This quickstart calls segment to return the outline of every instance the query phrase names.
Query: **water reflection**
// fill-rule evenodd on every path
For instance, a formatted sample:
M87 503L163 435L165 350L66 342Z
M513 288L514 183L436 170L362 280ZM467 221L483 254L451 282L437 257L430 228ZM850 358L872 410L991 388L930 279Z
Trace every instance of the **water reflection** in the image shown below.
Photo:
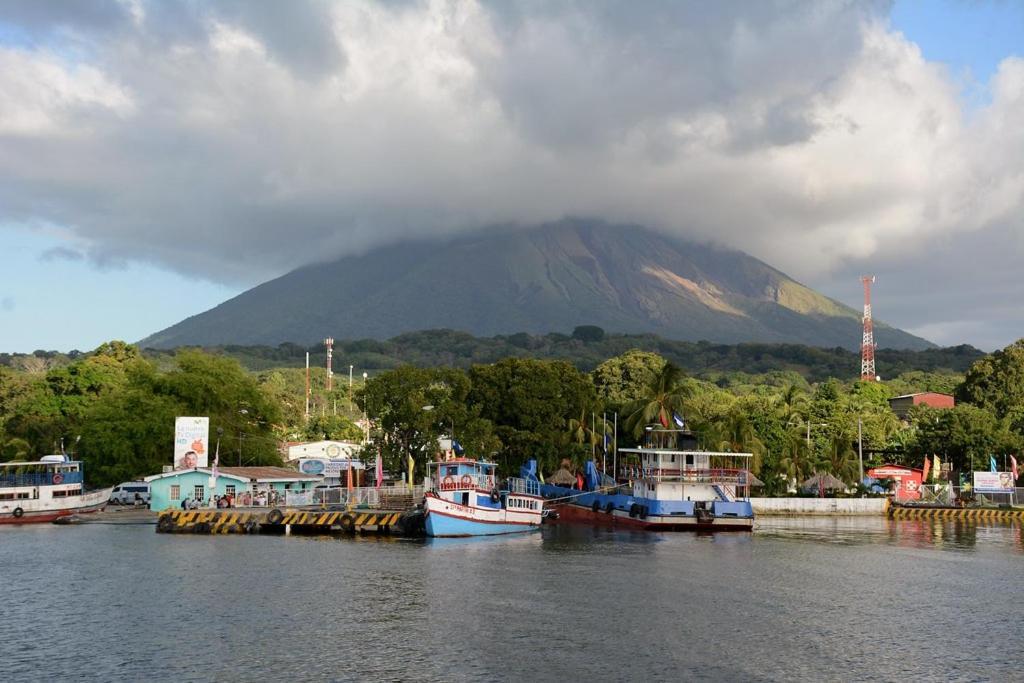
M754 532L756 536L844 545L863 545L883 542L890 545L912 548L928 548L956 551L973 550L982 542L986 547L1011 548L1018 552L1024 552L1024 530L1019 520L973 520L953 518L905 519L890 519L882 517L763 517L758 520Z

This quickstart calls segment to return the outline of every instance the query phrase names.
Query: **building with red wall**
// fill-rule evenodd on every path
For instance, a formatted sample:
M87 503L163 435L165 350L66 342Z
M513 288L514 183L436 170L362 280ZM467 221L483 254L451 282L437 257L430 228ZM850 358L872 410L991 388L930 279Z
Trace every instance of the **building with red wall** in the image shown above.
M953 396L934 392L921 392L919 393L909 394L889 399L889 404L892 411L903 420L910 409L915 406L924 405L934 408L939 408L946 409L955 407L955 400Z
M877 479L893 479L896 483L893 493L895 500L920 500L920 490L923 479L923 470L894 464L888 464L866 470L867 476Z

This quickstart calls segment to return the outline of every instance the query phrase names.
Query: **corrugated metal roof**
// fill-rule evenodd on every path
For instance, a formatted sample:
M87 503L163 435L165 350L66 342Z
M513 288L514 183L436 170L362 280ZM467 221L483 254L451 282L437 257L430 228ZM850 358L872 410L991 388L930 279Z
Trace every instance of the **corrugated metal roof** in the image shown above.
M259 481L264 480L319 480L321 477L314 475L304 474L292 469L281 467L263 466L261 467L220 467L218 472L230 475L252 479Z

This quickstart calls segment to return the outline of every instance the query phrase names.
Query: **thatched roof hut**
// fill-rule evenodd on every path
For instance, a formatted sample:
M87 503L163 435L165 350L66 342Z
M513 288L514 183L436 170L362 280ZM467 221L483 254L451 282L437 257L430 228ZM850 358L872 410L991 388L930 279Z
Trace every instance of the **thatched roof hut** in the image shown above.
M830 474L819 472L802 483L801 488L806 491L817 491L821 490L834 491L844 491L848 488L847 484Z
M567 469L563 467L550 476L545 478L546 482L554 485L563 486L572 486L576 484L577 480L576 476Z

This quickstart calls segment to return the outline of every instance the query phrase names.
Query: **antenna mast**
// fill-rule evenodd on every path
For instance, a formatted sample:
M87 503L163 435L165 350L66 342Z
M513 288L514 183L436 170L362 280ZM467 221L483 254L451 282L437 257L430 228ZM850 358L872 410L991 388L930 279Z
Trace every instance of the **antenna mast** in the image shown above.
M861 276L864 292L863 330L861 351L862 355L861 362L861 381L877 381L875 362L875 343L873 337L873 330L871 296L871 287L875 280L875 276Z
M327 352L326 365L327 373L326 384L326 388L329 393L332 389L332 377L333 379L332 363L333 349L334 339L329 337L324 340Z

